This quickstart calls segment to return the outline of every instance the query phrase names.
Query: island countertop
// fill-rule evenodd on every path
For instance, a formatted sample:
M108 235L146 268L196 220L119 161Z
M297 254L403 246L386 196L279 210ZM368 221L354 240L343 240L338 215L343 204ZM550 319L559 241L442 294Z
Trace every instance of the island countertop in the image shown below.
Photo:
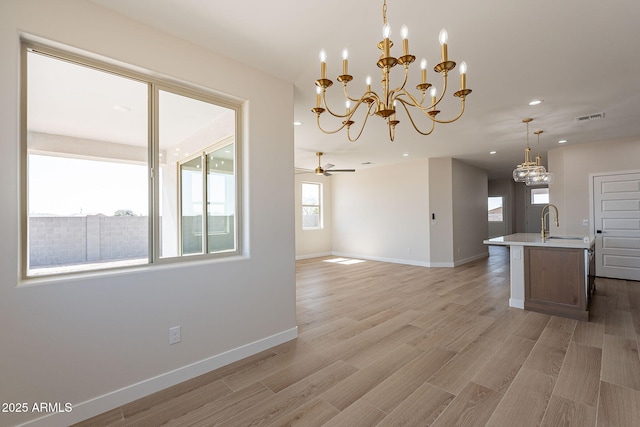
M547 247L566 248L589 249L593 242L593 238L586 236L576 236L552 235L546 238L544 243L540 233L517 233L484 240L483 243L491 245L516 246L534 246Z

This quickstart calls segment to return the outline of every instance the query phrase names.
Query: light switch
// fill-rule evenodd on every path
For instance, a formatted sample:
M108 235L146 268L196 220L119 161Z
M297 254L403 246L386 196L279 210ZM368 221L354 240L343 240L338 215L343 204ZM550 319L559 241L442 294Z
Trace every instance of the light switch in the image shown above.
M520 249L512 249L512 258L515 259L521 259L522 256L521 251Z

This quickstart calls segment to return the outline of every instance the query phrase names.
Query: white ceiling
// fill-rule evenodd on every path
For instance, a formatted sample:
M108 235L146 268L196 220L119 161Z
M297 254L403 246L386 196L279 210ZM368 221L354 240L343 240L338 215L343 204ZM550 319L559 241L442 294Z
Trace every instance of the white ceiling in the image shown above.
M117 75L31 52L28 56L28 85L29 130L39 132L146 147L148 143L148 88L146 84ZM164 150L172 148L224 114L227 108L161 90L159 94L160 116L160 148Z
M226 56L276 75L295 85L295 119L304 123L295 128L295 166L307 168L315 167L315 151L325 151L325 159L340 168L362 168L426 157L452 156L489 170L492 177L509 175L515 164L522 161L525 136L524 117L532 117L531 132L542 128L541 145L543 151L558 147L557 140L566 139L572 144L640 136L640 50L636 46L640 36L640 3L636 0L540 0L534 1L488 0L433 1L389 0L387 15L396 45L392 53L398 57L400 25L408 25L411 53L419 58L426 57L431 65L439 61L438 33L443 26L449 32L449 57L458 63L465 59L469 67L467 85L474 91L467 99L467 108L463 117L453 124L437 126L433 134L427 137L419 136L401 113L395 142L391 143L380 118L371 117L359 142L349 143L344 133L325 135L316 128L314 115L310 110L315 104L314 80L319 77L318 51L327 49L329 79L341 74L341 50L346 47L350 50L350 73L354 75L353 92L364 87L364 77L371 73L377 83L379 70L375 64L379 55L376 45L381 38L382 0L327 0L313 3L297 0L248 1L172 0L90 0L95 3ZM605 111L605 120L576 123L576 117ZM420 77L417 62L410 77L409 87L414 87ZM440 108L442 119L457 114L457 104L450 109ZM531 108L527 103L534 98L543 98L543 105ZM459 74L454 72L450 84L457 88ZM440 88L441 84L430 70L430 81ZM330 92L342 92L336 81ZM334 109L343 109L343 102L335 101ZM361 166L368 161L374 165Z

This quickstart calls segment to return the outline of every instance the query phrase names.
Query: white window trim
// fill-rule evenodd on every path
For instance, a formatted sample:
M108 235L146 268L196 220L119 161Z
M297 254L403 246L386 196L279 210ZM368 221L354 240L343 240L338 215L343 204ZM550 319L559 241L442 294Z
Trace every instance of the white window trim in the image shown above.
M183 225L182 216L182 175L179 170L182 165L198 157L202 158L219 149L235 143L234 138L230 136L219 141L203 149L201 153L196 153L181 160L177 164L178 170L177 177L178 181L177 202L179 223L178 228L178 245L180 257L186 256L191 257L201 255L214 255L222 253L236 253L236 250L226 250L213 253L195 254L183 254L183 236L182 229ZM206 173L203 173L203 190L202 194L203 200L207 200ZM207 216L205 215L206 207L206 203L203 206L203 229L206 229L206 220ZM237 162L234 162L234 177L237 178ZM203 243L203 248L208 247L208 242L206 237ZM235 242L236 247L240 243ZM238 193L236 190L236 198Z
M319 205L313 205L305 204L301 197L301 208L310 207L318 207L319 211L319 219L317 227L304 227L304 218L302 221L302 228L304 231L319 230L324 229L324 215L323 211L324 207L323 198L323 184L318 182L306 181L301 182L301 194L302 192L302 187L306 184L311 185L315 185L318 187L319 195ZM302 214L302 208L301 210L301 216Z
M540 188L532 188L530 192L530 197L531 197L530 201L531 205L544 205L549 203L549 200L543 202L537 203L534 202L535 197L535 193L541 192L535 190L546 190L547 197L549 197L549 188L547 187L542 187Z
M115 270L130 269L141 269L159 265L237 257L245 253L243 232L246 213L242 204L244 188L242 165L244 140L244 110L247 104L244 100L224 95L205 88L146 71L134 66L39 38L22 35L20 51L21 56L20 89L21 102L20 111L20 186L20 275L21 281L27 284L50 280L56 280L63 276L80 276L109 274ZM28 244L28 228L27 159L28 155L27 130L27 54L30 50L56 58L143 82L149 84L149 118L150 128L148 145L149 155L149 205L149 262L134 265L118 266L108 266L98 269L80 269L76 271L37 275L29 275L28 268L29 251ZM235 250L214 253L160 258L159 185L154 184L156 172L160 163L157 137L159 129L158 94L160 90L166 90L177 94L212 103L235 111L236 122L235 129L235 145L236 213L235 234L236 246Z

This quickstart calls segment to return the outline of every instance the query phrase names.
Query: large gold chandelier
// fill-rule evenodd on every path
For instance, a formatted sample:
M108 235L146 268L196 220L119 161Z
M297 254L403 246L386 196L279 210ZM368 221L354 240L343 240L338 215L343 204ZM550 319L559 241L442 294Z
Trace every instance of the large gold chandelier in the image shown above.
M333 81L327 78L326 52L322 50L320 54L321 66L321 77L315 81L316 89L316 106L312 110L317 116L317 124L321 131L327 134L334 134L346 128L349 141L355 141L361 136L369 116L376 115L386 120L391 142L395 137L395 128L398 123L396 112L401 106L415 130L422 135L432 134L436 123L451 123L459 119L464 112L466 96L472 92L466 85L467 66L465 62L460 63L460 89L452 95L461 99L461 108L458 116L448 120L441 120L436 117L440 112L437 108L446 93L448 72L455 68L456 63L448 59L447 32L443 29L440 33L439 38L441 46L441 62L434 67L434 71L441 74L443 78L443 87L439 96L435 87L427 81L427 60L423 58L420 63L421 69L421 82L415 86L419 93L416 97L405 89L409 75L409 66L417 58L409 53L408 31L406 25L401 28L402 44L402 55L396 58L392 56L390 51L393 43L390 39L390 28L386 16L387 6L384 0L382 9L383 21L383 40L377 44L381 52L377 65L381 70L382 93L377 93L371 89L371 78L367 76L365 92L358 98L350 96L347 89L348 83L354 79L348 72L348 53L346 48L343 52L342 73L336 79L343 84L346 112L341 114L329 108L326 99L326 89L333 85ZM342 119L341 125L332 130L326 130L321 126L320 117L326 110L333 117ZM351 130L354 114L364 105L367 110L357 135L352 137ZM404 78L398 87L392 88L390 77L390 70L397 65L404 66ZM429 130L425 131L419 128L411 114L411 110L422 114L428 118L431 125ZM431 98L427 101L427 90Z

